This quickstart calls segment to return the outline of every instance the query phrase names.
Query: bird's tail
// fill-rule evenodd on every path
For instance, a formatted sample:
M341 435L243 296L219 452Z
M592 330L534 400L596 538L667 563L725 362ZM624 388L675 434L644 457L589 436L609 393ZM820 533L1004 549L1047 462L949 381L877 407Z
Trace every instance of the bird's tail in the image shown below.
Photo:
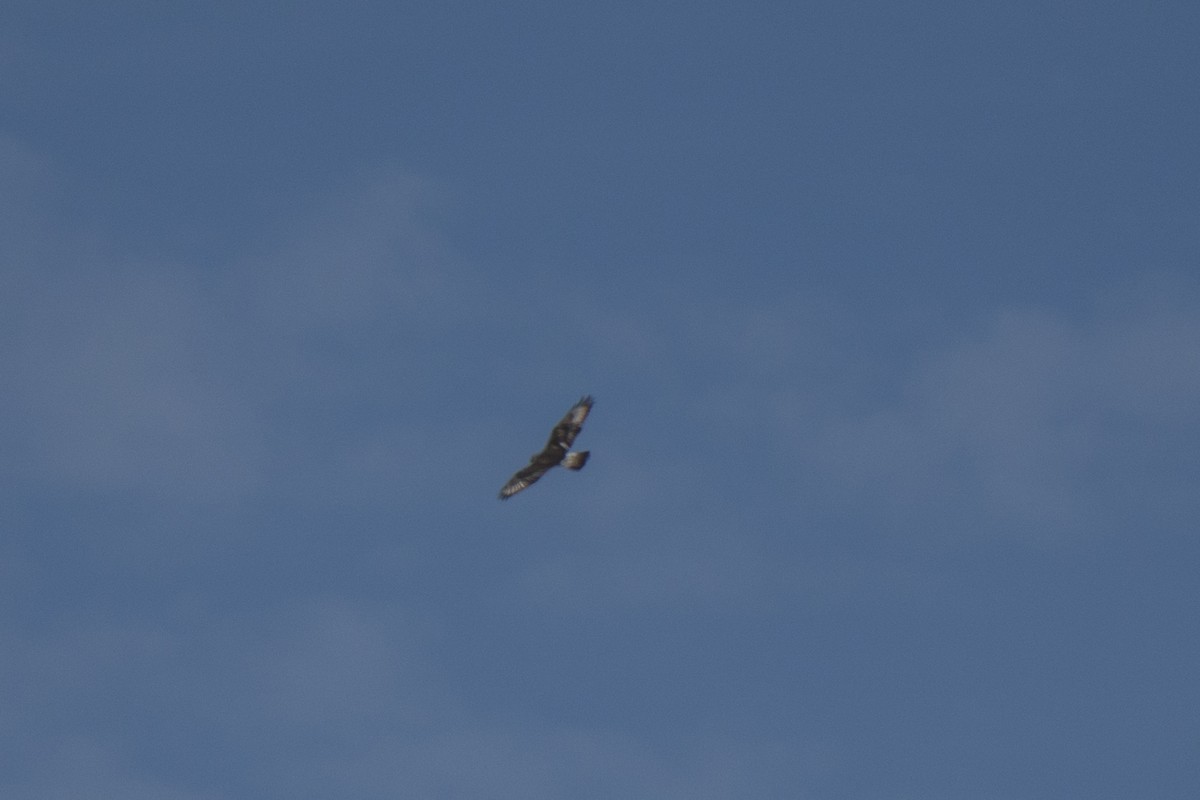
M568 469L575 470L581 470L586 463L591 451L581 451L579 452L569 452L562 462L562 466Z

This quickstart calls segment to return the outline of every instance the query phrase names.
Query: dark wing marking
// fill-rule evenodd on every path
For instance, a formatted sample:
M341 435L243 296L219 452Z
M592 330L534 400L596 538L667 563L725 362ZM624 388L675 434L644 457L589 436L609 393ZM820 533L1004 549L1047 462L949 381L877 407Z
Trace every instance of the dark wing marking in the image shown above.
M579 433L594 403L593 398L589 395L585 395L571 408L560 422L554 427L544 453L552 448L561 448L564 456Z
M585 396L571 408L560 422L555 426L545 447L531 458L530 464L513 475L500 492L499 499L506 499L528 487L541 478L547 471L563 462L571 445L580 431L594 402L592 396ZM581 468L586 459L584 455L575 469Z

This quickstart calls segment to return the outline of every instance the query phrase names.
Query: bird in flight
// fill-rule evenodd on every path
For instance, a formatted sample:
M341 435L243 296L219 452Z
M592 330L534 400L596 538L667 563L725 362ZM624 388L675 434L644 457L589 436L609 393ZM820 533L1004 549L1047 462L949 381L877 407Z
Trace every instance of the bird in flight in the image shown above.
M589 451L571 452L570 447L578 434L593 405L593 398L589 395L585 395L570 409L564 417L553 429L546 445L541 451L533 455L528 465L514 474L500 491L499 498L504 500L521 491L534 483L553 467L560 465L575 471L582 469L589 457Z

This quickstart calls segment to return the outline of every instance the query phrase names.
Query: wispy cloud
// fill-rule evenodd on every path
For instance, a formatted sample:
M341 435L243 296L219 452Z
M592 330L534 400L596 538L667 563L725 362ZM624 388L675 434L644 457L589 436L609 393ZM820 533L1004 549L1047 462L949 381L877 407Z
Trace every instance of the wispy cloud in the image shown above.
M140 766L123 763L107 744L95 739L80 738L65 741L38 756L34 763L26 765L31 774L3 784L5 795L13 800L37 800L54 797L119 797L131 800L219 800L228 796L218 791L195 790L171 784L171 780L160 780L151 776Z
M846 496L884 492L893 508L933 519L948 506L962 514L957 532L1013 533L1037 537L1105 527L1115 499L1123 505L1158 496L1180 477L1156 474L1154 458L1176 459L1200 431L1181 410L1200 402L1200 307L1193 294L1181 298L1143 297L1122 308L1108 308L1082 321L1045 309L1007 309L996 312L976 334L921 355L912 366L902 395L869 415L835 415L816 438L817 452Z
M1104 526L1115 491L1123 503L1173 494L1179 503L1180 473L1160 474L1154 464L1176 463L1200 432L1189 412L1200 400L1200 305L1194 285L1178 281L1170 292L1147 280L1121 298L1096 292L1089 298L1091 311L1077 315L1040 307L1000 307L982 316L972 328L948 333L920 347L866 349L821 318L779 303L744 315L724 342L711 341L725 374L700 395L701 413L715 424L743 428L755 453L771 453L772 468L791 471L796 497L868 511L899 524L939 528L953 536L978 532L1034 537Z
M262 455L254 397L217 363L216 351L231 352L237 345L220 323L220 314L194 283L172 266L144 269L78 254L76 263L26 265L26 284L7 301L18 332L6 358L17 389L9 398L7 414L22 421L7 451L21 456L8 461L8 472L27 472L41 480L99 488L142 487L188 495L223 494L255 483Z
M12 389L2 401L6 418L21 422L6 429L3 469L11 477L104 491L136 490L189 498L240 496L260 489L306 446L318 451L327 446L302 424L305 415L361 413L370 396L406 370L417 376L451 355L423 349L473 312L471 282L453 265L430 230L419 221L423 190L403 175L387 174L358 191L337 197L264 253L217 266L123 258L92 238L61 230L52 246L43 235L15 230L4 246L7 263L3 309L7 333L1 354ZM367 442L358 432L339 445L332 461L372 459Z
M631 794L665 797L725 797L742 792L774 797L817 760L814 746L786 739L763 741L694 734L667 748L633 730L589 726L477 708L442 673L433 652L434 641L444 635L399 606L326 597L290 608L266 608L249 620L203 614L191 618L187 629L127 622L88 625L12 644L14 676L40 687L33 703L6 695L6 706L17 713L5 724L4 739L26 736L22 749L37 754L9 772L0 784L8 797L31 797L92 790L196 800L232 796L222 779L210 778L217 757L225 779L261 781L263 771L276 777L258 788L262 797L316 798L349 791L363 798L393 797L397 787L428 796L550 797ZM157 750L152 738L156 734L197 744L197 748ZM37 721L68 717L47 729ZM118 700L124 710L111 714L110 699ZM92 705L94 714L68 713Z

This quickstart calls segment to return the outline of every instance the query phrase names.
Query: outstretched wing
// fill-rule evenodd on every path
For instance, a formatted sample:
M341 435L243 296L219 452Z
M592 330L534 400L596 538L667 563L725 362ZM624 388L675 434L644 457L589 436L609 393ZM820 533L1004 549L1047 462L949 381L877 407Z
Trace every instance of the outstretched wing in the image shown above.
M592 396L585 396L571 408L560 422L555 426L547 443L543 450L532 457L529 465L515 473L504 486L499 495L500 499L506 499L536 482L549 470L563 462L571 445L579 433L586 418L594 402ZM571 467L578 470L587 458L585 453L578 466Z
M503 487L499 495L500 499L506 499L536 482L550 469L558 463L548 460L544 461L536 457L529 465L515 473Z
M560 451L560 459L564 456L579 433L594 403L593 398L589 395L585 395L570 409L564 417L553 429L543 454L556 450Z

